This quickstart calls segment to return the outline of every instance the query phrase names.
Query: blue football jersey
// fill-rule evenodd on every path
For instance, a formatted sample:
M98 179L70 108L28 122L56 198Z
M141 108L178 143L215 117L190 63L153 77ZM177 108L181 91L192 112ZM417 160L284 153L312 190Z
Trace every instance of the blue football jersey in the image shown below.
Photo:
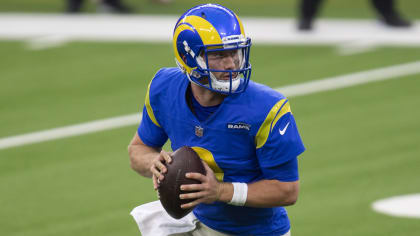
M288 100L281 94L266 86L250 81L245 92L227 96L217 110L201 123L190 109L186 99L186 92L190 83L187 77L177 68L164 68L157 73L150 83L147 91L142 121L138 129L139 136L147 146L162 147L169 137L173 151L185 145L192 147L197 153L212 169L219 181L250 183L264 179L277 179L281 181L298 181L298 175L284 176L276 168L300 155L305 149L301 140ZM222 202L216 202L212 204L201 204L196 207L193 212L199 220L213 229L230 234L241 235L277 235L284 234L290 229L290 225L286 210L282 207L264 208L243 207L230 205Z

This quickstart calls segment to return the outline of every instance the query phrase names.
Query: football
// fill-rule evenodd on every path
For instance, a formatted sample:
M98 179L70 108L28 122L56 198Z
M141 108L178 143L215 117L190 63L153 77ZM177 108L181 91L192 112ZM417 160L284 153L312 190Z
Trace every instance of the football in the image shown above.
M181 191L179 186L186 184L200 184L200 182L196 180L186 178L185 174L189 172L196 172L205 175L206 173L204 166L196 152L191 147L183 146L171 154L172 162L168 164L166 162L167 171L164 175L164 179L160 183L158 189L161 203L168 214L175 219L179 219L187 215L194 208L186 209L182 209L180 205L194 201L196 199L180 199L178 195L189 192L185 191Z

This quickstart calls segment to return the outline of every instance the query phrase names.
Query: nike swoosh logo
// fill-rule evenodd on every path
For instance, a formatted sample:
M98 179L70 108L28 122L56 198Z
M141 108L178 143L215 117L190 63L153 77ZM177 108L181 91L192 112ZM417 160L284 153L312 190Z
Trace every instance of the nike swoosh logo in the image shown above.
M284 135L290 123L289 121L283 129L279 129L279 131L280 135Z

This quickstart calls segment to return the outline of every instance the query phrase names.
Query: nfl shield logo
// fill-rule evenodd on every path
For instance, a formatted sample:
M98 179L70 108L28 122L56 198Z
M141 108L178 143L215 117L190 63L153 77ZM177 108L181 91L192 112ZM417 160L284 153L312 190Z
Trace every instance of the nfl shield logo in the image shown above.
M203 128L199 126L195 126L195 135L199 137L202 137L203 135Z

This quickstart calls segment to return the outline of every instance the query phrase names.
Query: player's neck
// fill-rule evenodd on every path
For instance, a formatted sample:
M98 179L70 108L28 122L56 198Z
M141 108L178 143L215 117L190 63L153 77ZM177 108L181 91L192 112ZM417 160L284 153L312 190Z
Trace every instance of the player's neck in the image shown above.
M191 86L192 94L196 100L197 100L200 105L205 107L208 106L215 106L221 104L226 96L222 94L208 90L193 83L191 83Z

